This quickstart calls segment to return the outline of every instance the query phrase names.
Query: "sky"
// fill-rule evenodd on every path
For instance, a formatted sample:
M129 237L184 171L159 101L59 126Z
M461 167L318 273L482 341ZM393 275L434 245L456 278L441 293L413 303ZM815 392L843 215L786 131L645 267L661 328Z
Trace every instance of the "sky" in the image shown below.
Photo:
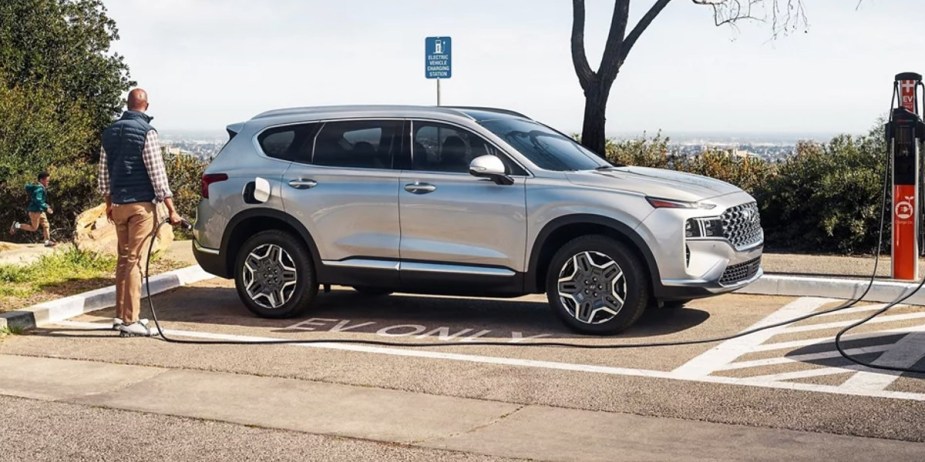
M125 56L132 78L148 91L153 124L163 132L196 131L221 133L225 126L274 108L339 104L436 104L436 82L424 77L424 41L427 36L452 36L452 78L440 82L443 105L491 106L516 110L565 132L580 132L585 101L570 56L571 2L567 0L327 0L103 0L110 16L117 22L120 38L111 49ZM607 133L622 136L660 131L668 135L706 133L863 134L889 109L894 75L906 71L924 73L925 0L804 0L809 27L773 40L768 22L746 22L735 28L714 26L711 10L687 0L673 0L646 30L632 50L615 81L607 107ZM586 41L588 59L595 71L599 65L613 10L613 0L587 0ZM654 0L633 0L630 28Z

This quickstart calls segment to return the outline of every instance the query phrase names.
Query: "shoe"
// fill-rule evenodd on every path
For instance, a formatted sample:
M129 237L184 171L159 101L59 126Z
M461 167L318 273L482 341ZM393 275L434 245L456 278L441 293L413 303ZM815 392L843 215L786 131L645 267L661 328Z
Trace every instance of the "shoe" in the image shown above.
M119 330L120 326L124 325L124 321L117 317L112 319L112 329L115 330Z
M146 324L139 322L128 324L123 324L118 327L121 337L133 337L137 336L142 337L151 337L153 334Z
M15 235L18 229L19 222L14 221L11 226L10 229L10 235Z
M44 242L45 247L54 247L58 244L53 240L48 240Z

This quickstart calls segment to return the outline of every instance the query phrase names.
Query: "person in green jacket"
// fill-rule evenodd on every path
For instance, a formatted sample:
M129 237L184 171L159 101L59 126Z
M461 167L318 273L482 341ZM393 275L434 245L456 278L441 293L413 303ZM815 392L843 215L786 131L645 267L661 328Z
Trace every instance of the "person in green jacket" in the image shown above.
M43 171L37 175L38 183L25 185L25 188L30 197L30 202L27 209L31 224L21 223L14 221L10 228L10 235L14 234L19 230L31 232L35 232L42 228L44 236L44 243L46 247L51 247L56 244L50 237L50 232L49 225L46 213L53 214L53 209L46 203L46 191L50 175Z

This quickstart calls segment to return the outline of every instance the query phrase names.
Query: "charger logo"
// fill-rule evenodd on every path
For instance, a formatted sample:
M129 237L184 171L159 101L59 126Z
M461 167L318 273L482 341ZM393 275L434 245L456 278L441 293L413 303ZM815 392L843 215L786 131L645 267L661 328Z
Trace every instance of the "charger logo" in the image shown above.
M897 219L906 220L912 218L914 213L914 208L912 202L915 198L906 196L904 200L897 203L895 207L895 215Z

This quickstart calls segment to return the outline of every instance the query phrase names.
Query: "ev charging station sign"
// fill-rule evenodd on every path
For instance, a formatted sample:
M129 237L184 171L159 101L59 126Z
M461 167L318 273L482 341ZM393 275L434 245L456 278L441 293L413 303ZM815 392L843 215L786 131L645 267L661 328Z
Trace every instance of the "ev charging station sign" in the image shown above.
M452 77L452 42L451 37L426 37L425 42L425 77L428 79L448 79Z

